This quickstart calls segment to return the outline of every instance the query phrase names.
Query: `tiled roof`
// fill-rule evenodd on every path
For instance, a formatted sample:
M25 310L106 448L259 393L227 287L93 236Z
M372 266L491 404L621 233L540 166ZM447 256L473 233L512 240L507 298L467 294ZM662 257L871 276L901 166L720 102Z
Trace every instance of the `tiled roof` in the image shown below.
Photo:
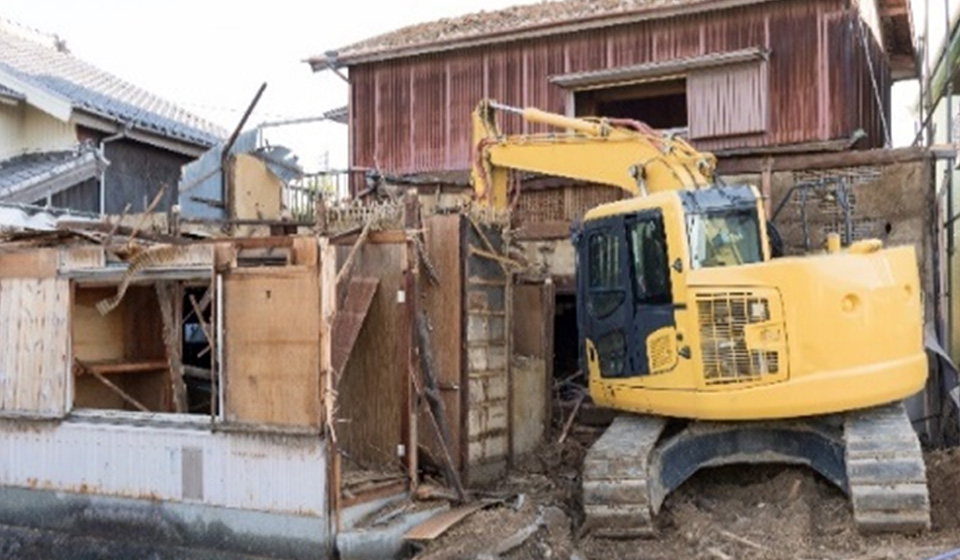
M30 203L73 186L91 178L96 177L106 164L98 155L95 149L81 149L75 150L23 154L0 162L0 201Z
M22 99L25 97L22 92L17 91L13 89L0 84L0 96L18 99Z
M679 8L694 10L710 4L715 4L717 0L553 0L487 12L485 11L413 25L352 44L336 51L337 58L346 62L393 51L403 51L421 46L434 45L441 43L454 44L470 40L586 21ZM309 59L315 69L322 68L327 58L322 55Z
M67 51L62 41L53 36L45 35L0 18L0 69L26 82L69 99L74 108L120 123L129 123L135 128L205 147L212 145L227 134L225 130L147 91L75 57Z

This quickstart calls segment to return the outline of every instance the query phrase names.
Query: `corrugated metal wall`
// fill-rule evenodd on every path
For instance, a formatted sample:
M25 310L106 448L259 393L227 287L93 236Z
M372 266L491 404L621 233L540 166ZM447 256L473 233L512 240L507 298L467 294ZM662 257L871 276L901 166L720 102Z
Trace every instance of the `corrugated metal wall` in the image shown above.
M480 98L489 97L511 105L532 106L564 114L567 109L569 92L548 82L549 76L731 51L760 46L768 49L769 116L767 133L701 141L698 145L707 150L789 144L846 137L860 127L868 133L867 146L883 145L882 128L854 13L844 11L838 0L810 0L791 2L771 2L753 6L640 23L561 36L361 65L351 68L351 140L352 166L375 167L394 173L415 173L469 169L470 157L470 113ZM890 71L886 59L871 34L868 42L885 111L889 114ZM521 128L518 116L501 116L505 133L538 132L537 127Z
M161 427L72 420L53 425L0 421L0 485L110 496L195 503L241 509L306 515L326 515L326 455L323 442L317 437L255 435L211 432L208 427Z

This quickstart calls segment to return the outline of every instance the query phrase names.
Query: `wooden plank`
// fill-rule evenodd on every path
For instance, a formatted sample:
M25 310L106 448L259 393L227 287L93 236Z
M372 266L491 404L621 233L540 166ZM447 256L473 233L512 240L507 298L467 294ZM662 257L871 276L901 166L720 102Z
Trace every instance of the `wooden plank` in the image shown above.
M442 535L448 530L471 514L488 506L493 502L481 501L469 505L465 505L442 512L415 526L407 531L403 536L404 540L413 541L430 541L435 539Z
M336 396L332 360L332 327L337 305L336 294L337 287L335 281L337 266L336 248L330 245L327 238L319 238L318 243L319 273L318 277L320 296L318 306L320 321L318 325L319 335L319 365L323 400L322 419L324 427L324 434L328 442L330 462L327 493L330 513L327 529L334 534L340 529L341 499L341 473L342 461L340 451L339 437L336 430Z
M84 246L67 247L60 250L59 255L59 264L58 268L59 272L67 272L75 270L95 269L104 267L106 264L106 260L104 248L98 245L88 245Z
M4 252L0 252L0 278L45 278L57 276L59 262L59 254L58 249L46 248Z
M96 362L78 362L81 366L78 370L77 374L82 375L95 373L103 375L138 373L150 371L165 370L169 367L166 360L151 360L149 361L127 362L116 361Z
M514 239L519 241L542 240L569 239L571 235L571 222L565 221L546 221L544 222L525 222L521 226L514 234Z
M406 244L406 232L402 230L385 230L383 231L371 231L364 243L375 244ZM348 245L352 246L358 238L359 233L336 238L330 242L338 246L344 245Z
M292 255L292 264L297 265L314 267L318 266L318 245L317 238L313 236L300 236L293 238Z
M242 274L230 273L224 277L225 389L227 421L320 427L319 332L319 280L314 269L287 270L283 268L247 269Z
M337 311L332 330L333 341L332 346L332 361L333 371L337 373L342 372L349 358L369 310L379 283L379 279L374 277L359 277L351 279L343 307Z
M0 347L11 350L0 352L0 410L7 410L9 400L7 396L7 391L14 383L16 368L15 361L16 357L15 346L14 324L12 320L12 310L15 309L16 293L15 280L4 279L0 281Z
M925 149L909 147L907 148L864 150L847 150L839 152L829 152L802 154L782 154L776 155L757 150L755 155L746 153L744 157L721 158L718 163L718 174L735 175L751 173L762 173L772 155L772 164L769 169L773 172L836 168L913 162L932 158L931 153Z
M462 397L465 393L463 376L463 268L461 238L461 217L456 215L434 215L424 221L424 241L427 257L438 274L440 282L436 285L430 283L424 274L420 275L420 291L423 296L421 302L432 326L431 337L439 386L446 388L442 392L447 419L451 432L451 447L454 463L462 472L465 441L463 434ZM424 430L420 442L436 457L440 456L439 443L429 430ZM419 421L429 427L429 418L421 414Z

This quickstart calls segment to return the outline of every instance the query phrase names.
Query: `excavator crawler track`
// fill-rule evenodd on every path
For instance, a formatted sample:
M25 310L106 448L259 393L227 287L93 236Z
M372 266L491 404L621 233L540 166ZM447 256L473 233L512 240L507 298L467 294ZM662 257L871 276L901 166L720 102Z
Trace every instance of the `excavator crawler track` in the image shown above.
M650 456L666 423L663 418L631 415L620 415L590 449L584 459L583 478L584 529L597 536L612 538L646 537L654 534L653 516L648 485L648 464Z
M847 479L856 525L861 532L888 532L911 533L919 532L930 528L930 506L923 457L918 439L903 405L897 404L848 413L845 418L844 433Z

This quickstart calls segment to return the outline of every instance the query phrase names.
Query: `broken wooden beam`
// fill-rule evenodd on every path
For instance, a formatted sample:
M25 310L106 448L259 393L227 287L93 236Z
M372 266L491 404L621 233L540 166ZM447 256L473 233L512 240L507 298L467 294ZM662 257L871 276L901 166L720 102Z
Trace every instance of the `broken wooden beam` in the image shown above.
M333 341L332 356L333 373L339 378L345 367L355 345L378 288L381 279L374 277L351 278L342 308L337 310L332 330Z
M186 412L188 407L186 389L183 377L181 348L182 316L182 289L179 284L170 282L158 282L155 286L163 324L162 332L169 369L169 382L175 412Z
M422 388L414 375L414 382L416 390L426 398L429 406L429 417L437 435L444 461L445 477L449 485L453 486L461 501L465 500L465 494L459 474L454 464L450 450L452 443L452 436L446 420L446 409L438 385L433 363L434 363L428 321L424 310L420 309L417 313L417 328L421 370L425 385Z

